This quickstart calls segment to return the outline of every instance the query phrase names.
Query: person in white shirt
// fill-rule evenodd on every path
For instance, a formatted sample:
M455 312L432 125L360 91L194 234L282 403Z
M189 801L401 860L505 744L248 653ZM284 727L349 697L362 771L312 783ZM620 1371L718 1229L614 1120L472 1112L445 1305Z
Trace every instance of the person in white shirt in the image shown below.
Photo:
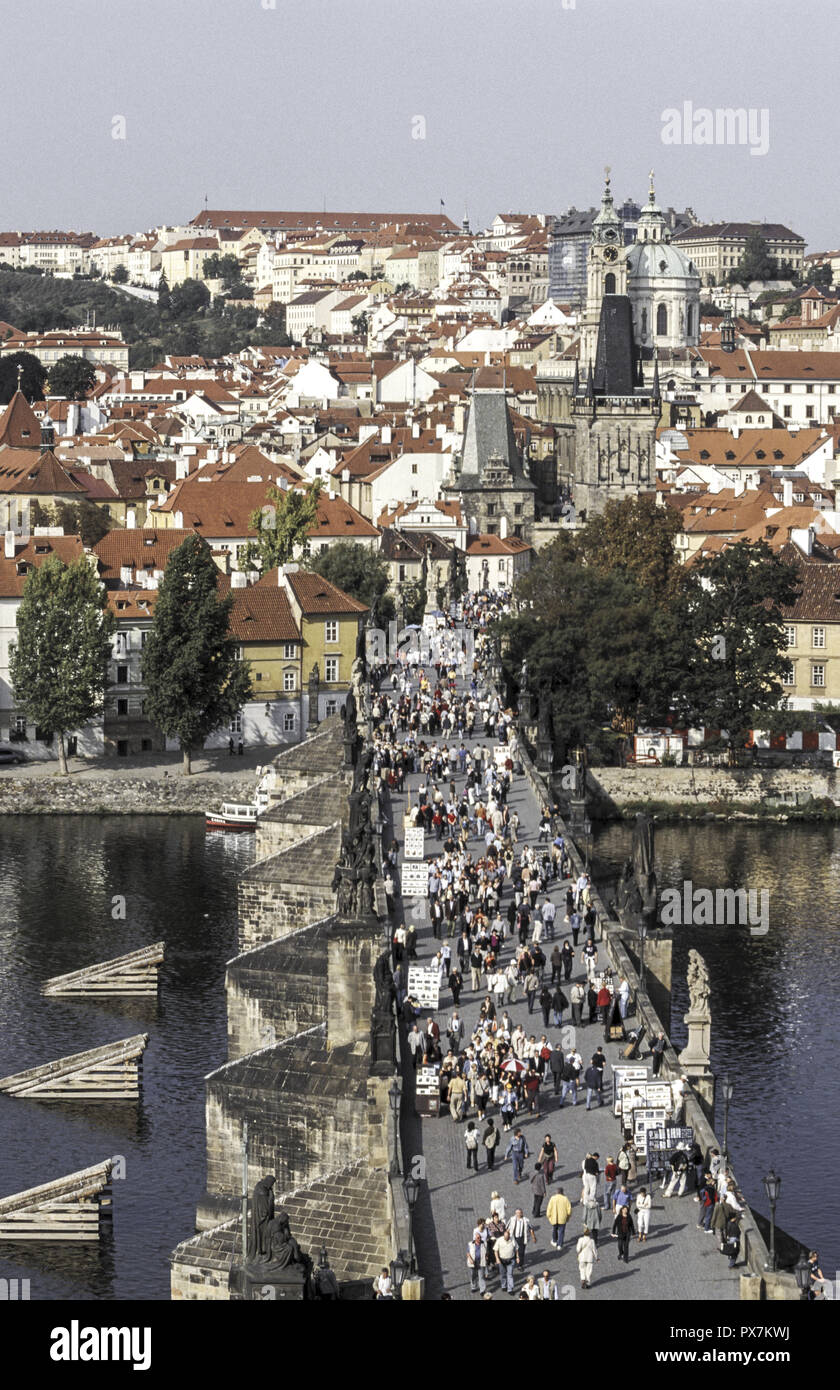
M503 1226L505 1222L506 1199L495 1191L491 1194L490 1211L491 1216L496 1215Z
M543 1300L559 1301L559 1294L556 1282L551 1278L548 1270L544 1270L542 1273L538 1282L539 1294L539 1298Z
M380 1274L374 1282L375 1299L379 1300L388 1299L393 1299L393 1293L391 1277L387 1268L383 1267Z
M652 1202L651 1196L643 1187L637 1195L635 1204L637 1237L638 1242L646 1241L649 1230L650 1217Z

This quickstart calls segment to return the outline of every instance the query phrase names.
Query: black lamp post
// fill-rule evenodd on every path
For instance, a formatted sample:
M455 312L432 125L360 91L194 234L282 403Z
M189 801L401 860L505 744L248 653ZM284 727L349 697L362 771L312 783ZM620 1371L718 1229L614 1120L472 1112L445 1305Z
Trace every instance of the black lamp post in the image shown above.
M770 1208L770 1239L769 1262L768 1267L770 1271L775 1271L777 1267L775 1245L775 1212L781 1186L781 1178L772 1168L763 1179L763 1183Z
M401 1248L396 1257L390 1263L392 1286L395 1298L401 1298L401 1293L405 1278L408 1271L408 1262L404 1252Z
M415 1269L413 1227L414 1215L414 1210L418 1199L420 1186L419 1180L410 1175L404 1179L403 1190L409 1213L409 1236L408 1269L409 1274L413 1274Z
M398 1176L401 1172L399 1153L399 1115L401 1099L401 1090L395 1075L388 1092L389 1101L393 1117L394 1143L394 1152L390 1170L392 1175Z
M724 1103L724 1138L723 1155L724 1159L728 1161L729 1157L728 1144L728 1132L729 1110L735 1087L731 1078L726 1074L722 1079L721 1086Z
M794 1273L801 1298L806 1300L811 1282L811 1267L809 1262L806 1258L803 1251L794 1268Z
M589 874L590 868L590 859L592 836L592 824L590 819L586 818L583 822L583 833L585 841L585 872Z
M643 918L639 925L638 933L640 945L639 964L639 986L640 990L644 990L645 984L645 946L648 929L647 923Z

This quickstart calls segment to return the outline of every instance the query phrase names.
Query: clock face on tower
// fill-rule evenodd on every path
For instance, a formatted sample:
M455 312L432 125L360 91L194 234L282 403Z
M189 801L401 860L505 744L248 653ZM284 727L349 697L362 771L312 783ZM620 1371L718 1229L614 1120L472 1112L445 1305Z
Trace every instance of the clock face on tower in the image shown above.
M618 251L616 247L612 246L607 246L604 250L603 255L603 259L608 262L615 262L618 256Z

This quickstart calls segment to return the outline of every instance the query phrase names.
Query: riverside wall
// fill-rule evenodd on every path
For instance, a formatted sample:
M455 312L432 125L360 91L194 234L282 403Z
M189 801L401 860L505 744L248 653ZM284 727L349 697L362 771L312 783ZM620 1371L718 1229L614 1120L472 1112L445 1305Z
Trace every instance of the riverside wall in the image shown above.
M178 771L167 777L148 778L112 773L89 778L52 776L18 779L4 771L0 776L0 815L98 814L105 815L196 815L221 806L222 802L251 802L257 785L253 773L235 780L195 775L187 778Z
M605 819L633 813L647 806L661 814L672 811L676 814L747 814L765 817L776 817L790 814L821 815L840 813L840 773L836 770L821 770L806 768L637 767L590 767L587 778L590 814Z

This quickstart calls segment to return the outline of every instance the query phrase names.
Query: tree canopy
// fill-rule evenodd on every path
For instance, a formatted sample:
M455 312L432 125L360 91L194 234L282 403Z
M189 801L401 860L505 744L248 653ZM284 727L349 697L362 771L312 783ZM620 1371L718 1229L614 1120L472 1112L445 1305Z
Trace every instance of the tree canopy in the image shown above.
M741 542L686 568L679 563L675 542L680 518L642 497L611 503L577 532L562 532L517 585L518 613L501 622L503 663L508 682L518 687L523 659L527 663L529 687L541 690L550 705L557 744L567 748L588 743L601 748L621 741L623 730L638 725L675 723L726 729L731 747L740 746L754 719L784 707L782 678L787 660L782 610L797 594L797 574L765 545Z
M68 566L53 554L28 573L17 618L17 641L10 652L10 676L17 704L46 736L57 735L60 770L66 775L65 733L83 728L103 709L107 665L115 619L108 610L105 590L83 557Z
M20 389L29 402L43 400L47 376L47 372L37 357L32 354L24 352L15 352L3 355L0 359L0 404L8 404L18 388L18 365L22 368Z
M65 397L71 400L84 400L96 383L96 372L93 364L82 356L66 354L58 360L50 370L48 384L50 394Z
M396 616L394 599L387 592L390 579L387 561L380 553L372 552L351 541L339 541L311 559L311 567L343 591L369 607L377 624L386 623Z
M303 560L309 556L309 536L317 518L318 499L321 491L321 482L319 478L306 489L282 489L273 485L267 491L265 505L250 515L250 527L257 532L256 539L249 541L242 551L241 566L246 569L257 568L263 573L293 561L296 551Z
M207 544L197 535L191 536L172 552L159 588L153 625L142 654L142 675L147 689L146 714L168 737L179 739L185 775L191 771L191 754L211 734L238 714L252 690L249 668L238 659L238 646L229 635L229 616L233 601L232 593L221 599L217 592L219 573Z
M776 262L770 253L768 244L757 227L747 237L743 254L738 264L729 274L729 282L745 284L753 280L767 281L777 278L779 273Z

